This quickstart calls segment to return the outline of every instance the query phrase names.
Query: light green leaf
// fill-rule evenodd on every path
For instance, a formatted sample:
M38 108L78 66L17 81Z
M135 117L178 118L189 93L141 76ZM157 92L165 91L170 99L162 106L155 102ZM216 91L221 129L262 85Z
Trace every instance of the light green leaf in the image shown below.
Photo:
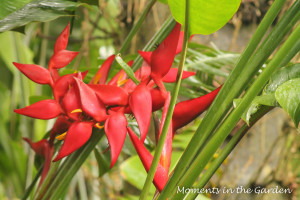
M216 31L222 27L227 23L237 10L240 4L241 0L208 0L210 1L204 0L190 0L189 11L189 25L191 34L203 34L205 35L210 34ZM183 25L185 20L185 0L168 0L168 1L172 14L176 21Z
M298 79L293 79L286 82L277 88L275 92L275 97L278 102L281 106L290 116L294 122L296 127L298 127L300 120L300 78L296 78Z
M18 27L23 26L31 22L38 21L43 22L52 20L62 16L70 15L65 11L72 11L76 9L82 3L78 3L66 0L13 0L15 1L7 0L2 0L0 6L0 33L5 31L14 29Z
M282 68L277 71L272 75L268 84L264 89L265 93L274 93L277 88L282 84L289 80L296 78L300 78L300 63L298 63L296 64Z

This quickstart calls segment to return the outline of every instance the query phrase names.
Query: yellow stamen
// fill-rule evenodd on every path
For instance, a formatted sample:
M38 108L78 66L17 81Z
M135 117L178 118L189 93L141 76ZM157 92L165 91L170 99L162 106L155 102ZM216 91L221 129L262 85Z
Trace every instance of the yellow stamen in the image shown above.
M55 138L58 140L64 140L67 133L68 132L65 132L60 135Z
M76 74L78 71L76 69L73 74Z
M71 114L76 113L83 112L82 109L76 109L72 111Z
M119 87L126 83L128 80L129 79L125 79L120 81L118 79L117 86Z
M96 74L96 75L93 80L93 84L97 84L100 79L101 79L102 75L103 74Z
M99 129L103 129L104 127L105 126L101 126L98 122L97 124L96 122L95 127Z

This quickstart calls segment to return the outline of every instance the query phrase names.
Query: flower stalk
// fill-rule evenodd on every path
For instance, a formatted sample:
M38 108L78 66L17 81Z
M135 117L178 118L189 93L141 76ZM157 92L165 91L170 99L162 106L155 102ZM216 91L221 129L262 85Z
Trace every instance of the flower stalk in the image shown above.
M167 135L169 127L171 123L173 113L177 98L180 87L182 74L183 74L183 68L185 61L189 39L190 38L188 22L189 18L188 16L189 0L186 0L185 24L184 30L183 49L182 47L181 57L176 80L175 86L171 96L171 99L168 111L166 117L158 143L155 152L151 166L149 171L143 188L140 196L140 200L144 200L147 198L151 183L153 179L160 159L163 148Z

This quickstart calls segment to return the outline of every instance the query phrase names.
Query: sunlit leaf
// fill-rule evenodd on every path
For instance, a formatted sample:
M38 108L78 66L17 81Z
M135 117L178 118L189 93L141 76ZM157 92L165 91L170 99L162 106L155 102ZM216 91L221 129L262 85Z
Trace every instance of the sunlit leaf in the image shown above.
M203 34L205 35L210 34L216 31L226 24L237 10L240 4L241 0L209 0L211 1L203 0L190 0L189 11L189 26L191 34ZM185 0L168 0L169 5L173 16L180 24L184 24L185 18Z

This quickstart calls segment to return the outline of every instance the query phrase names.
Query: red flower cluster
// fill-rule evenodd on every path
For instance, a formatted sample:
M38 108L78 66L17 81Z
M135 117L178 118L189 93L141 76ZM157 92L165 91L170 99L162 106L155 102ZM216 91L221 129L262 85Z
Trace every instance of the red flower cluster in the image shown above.
M135 72L135 77L141 82L137 85L128 78L125 72L121 70L107 83L107 76L115 56L109 56L89 84L82 82L87 72L81 72L60 76L58 70L66 66L75 58L78 53L66 50L69 36L69 25L62 31L55 44L54 53L49 62L48 69L34 64L13 63L21 72L34 82L41 84L48 84L52 88L54 99L43 100L21 109L15 109L16 113L39 119L48 119L57 118L50 134L49 140L44 139L35 143L26 138L25 140L31 145L32 149L45 158L45 163L42 175L41 184L48 171L54 151L54 139L65 140L53 161L58 161L78 149L88 141L92 133L93 128L104 128L109 144L111 152L111 168L115 163L123 146L127 131L147 171L148 171L152 162L152 156L143 144L148 132L152 112L163 108L163 113L159 137L163 126L170 101L170 93L166 91L163 82L175 82L178 69L171 68L175 55L181 51L183 34L178 23L169 35L153 52L139 52L144 59L142 67ZM169 129L167 138L154 181L155 186L161 191L167 181L168 177L172 147L172 142L175 131L189 123L206 109L207 109L219 91L219 87L213 92L201 97L178 103L175 108L172 120L172 125ZM140 132L140 140L128 126L125 114L133 114L138 124ZM192 76L195 72L183 72L183 79ZM132 65L132 61L127 64Z

